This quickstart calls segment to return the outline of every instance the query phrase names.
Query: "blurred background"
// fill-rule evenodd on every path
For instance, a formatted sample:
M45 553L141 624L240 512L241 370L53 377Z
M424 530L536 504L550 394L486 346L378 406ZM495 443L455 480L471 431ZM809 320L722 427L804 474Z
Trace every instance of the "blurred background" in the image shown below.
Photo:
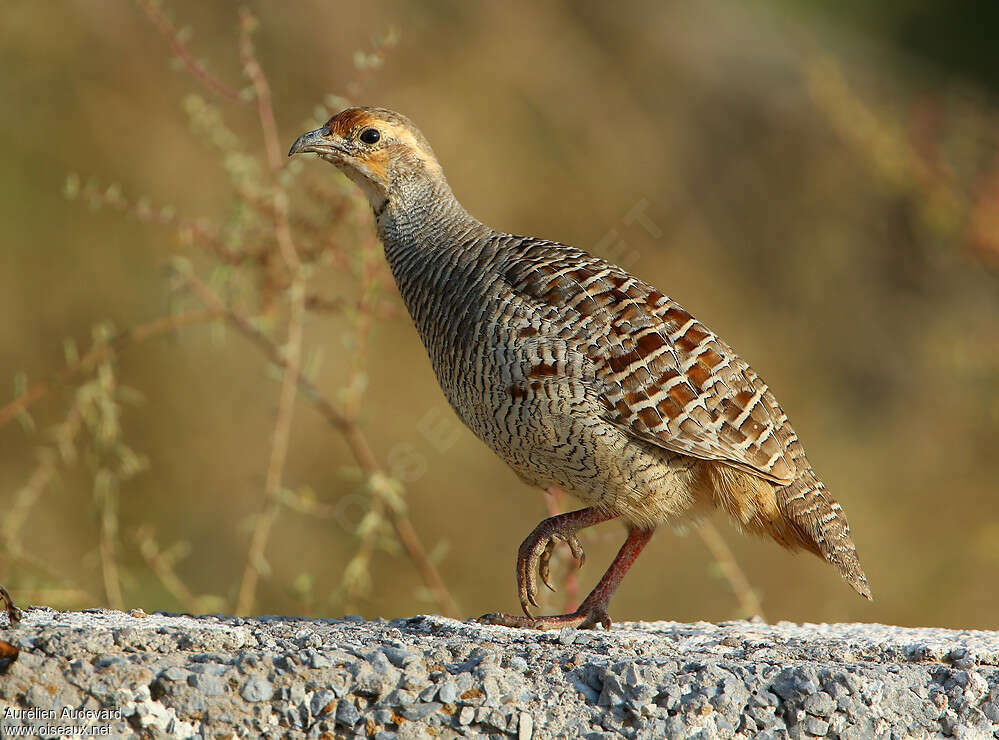
M864 3L817 0L461 3L453 0L282 3L262 0L246 5L259 23L251 39L269 84L281 150L345 101L391 107L412 117L431 141L459 198L472 213L499 229L565 241L616 261L677 299L736 348L768 381L788 412L817 469L846 511L877 600L865 603L820 560L743 536L718 516L714 521L769 620L880 622L999 629L999 89L991 30L999 19L999 5L965 2ZM452 416L387 274L365 204L332 167L304 158L272 177L260 122L236 4L172 0L167 3L13 3L4 8L0 105L6 164L0 172L0 503L0 579L20 602L58 606L393 617L440 610L464 616L517 608L513 561L520 542L549 511L545 496L527 488ZM661 530L627 578L612 606L615 619L723 620L745 615L748 595L696 533ZM295 244L308 266L300 366L347 426L337 430L308 398L281 422L279 349L294 339L295 283L280 256L272 225L286 195ZM623 540L618 524L593 529L577 589L585 595ZM275 427L290 430L286 461L275 460ZM215 295L231 308L224 317L204 297Z

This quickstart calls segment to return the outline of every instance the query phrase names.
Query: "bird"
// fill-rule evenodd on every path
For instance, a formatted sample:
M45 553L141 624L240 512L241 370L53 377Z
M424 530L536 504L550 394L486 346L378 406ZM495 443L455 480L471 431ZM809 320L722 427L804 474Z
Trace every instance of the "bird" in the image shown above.
M322 127L299 136L288 156L311 152L337 168L366 194L389 266L445 396L458 418L529 486L571 493L584 507L542 520L519 547L515 569L522 615L494 612L478 618L483 623L535 629L612 627L608 604L623 578L659 526L698 520L717 508L727 512L744 532L770 537L787 549L809 551L828 561L861 596L873 598L843 510L814 471L788 418L767 384L728 344L669 296L612 263L561 242L497 231L474 218L457 200L427 139L407 117L383 107L350 107L332 116ZM585 555L577 534L583 529L616 518L628 530L625 541L599 582L572 613L535 616L539 579L551 589L549 564L555 545L566 543L580 567Z

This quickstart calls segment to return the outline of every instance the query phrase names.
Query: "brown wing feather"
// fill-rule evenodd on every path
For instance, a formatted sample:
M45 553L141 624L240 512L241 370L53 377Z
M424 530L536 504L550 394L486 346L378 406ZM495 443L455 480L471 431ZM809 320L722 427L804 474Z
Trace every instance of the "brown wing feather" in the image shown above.
M578 250L550 243L536 243L509 276L515 289L572 316L566 323L575 338L587 342L586 353L596 366L607 410L607 419L637 436L661 447L702 459L720 461L779 484L791 483L797 472L792 446L796 441L785 416L763 380L717 336L667 296L615 266Z
M610 422L639 438L663 448L717 463L706 468L719 503L751 531L768 533L786 547L810 549L838 567L846 580L864 597L872 596L840 505L830 496L809 465L802 446L766 383L725 343L671 299L617 267L584 252L552 242L529 241L505 273L513 289L547 307L545 314L557 337L581 351L589 361ZM739 471L752 477L743 480Z

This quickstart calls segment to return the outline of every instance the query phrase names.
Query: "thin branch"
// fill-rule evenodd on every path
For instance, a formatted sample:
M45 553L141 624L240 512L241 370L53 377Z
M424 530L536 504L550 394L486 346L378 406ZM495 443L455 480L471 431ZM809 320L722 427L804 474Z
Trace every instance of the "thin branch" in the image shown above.
M198 598L186 585L177 574L172 565L161 551L151 528L143 526L136 530L134 538L139 547L140 553L147 565L174 599L186 609L192 612L198 612Z
M100 496L99 506L100 510L99 544L98 549L100 559L102 579L107 601L112 609L124 609L124 596L122 591L120 573L115 553L118 533L117 498L116 482L110 480L105 483L106 488Z
M319 241L322 224L291 220L288 197L281 174L285 165L269 84L254 52L251 35L256 20L244 9L240 15L241 29L239 51L243 70L252 86L268 164L272 177L272 187L261 194L267 197L249 205L265 223L271 217L277 251L254 221L252 231L238 234L246 241L260 241L255 251L230 247L221 229L203 222L178 219L168 209L155 212L141 200L133 203L121 197L114 186L103 193L86 186L82 194L95 205L105 205L147 221L175 227L182 240L196 243L223 263L240 266L252 261L274 278L275 295L288 291L290 306L285 342L279 343L254 326L252 318L228 306L196 276L189 276L188 283L207 307L202 311L160 318L109 338L102 338L60 372L28 386L27 390L0 408L0 427L21 414L55 389L107 361L122 348L190 324L202 323L221 317L247 337L283 372L265 485L265 505L252 537L236 611L247 612L252 605L270 531L284 498L282 482L287 460L296 396L299 391L343 437L358 464L371 482L381 470L364 434L352 418L351 408L341 412L302 372L303 328L307 310L340 310L343 302L307 294L304 263L311 266L317 255L346 260L345 251ZM183 32L165 15L158 0L136 0L137 4L194 79L220 97L230 102L249 103L252 97L208 70L193 54ZM100 561L107 600L117 606L123 600L117 562L118 522L116 477L101 469L95 482L100 514ZM456 613L457 608L406 513L376 497L386 509L400 542L444 613ZM190 603L199 599L185 586L151 537L143 553L150 568L179 601ZM54 466L36 471L29 482L22 508L30 508L53 473ZM357 306L358 331L366 331L372 317L377 316L377 290L372 289L371 305L362 297ZM43 568L19 550L14 531L4 530L9 559ZM346 206L342 204L325 212L324 223L337 223ZM80 185L72 179L67 185L71 195L77 194ZM313 513L321 515L330 509L317 504Z
M257 517L254 528L235 607L236 614L247 614L252 607L255 597L257 583L264 564L265 551L272 527L280 510L280 502L278 495L281 489L284 470L287 458L301 356L304 316L304 288L297 280L292 289L292 314L289 320L289 333L284 365L284 371L265 485L265 502L263 511Z
M220 237L218 228L210 228L202 220L179 218L169 209L156 210L142 204L142 201L131 201L119 192L104 191L85 185L80 195L91 207L104 206L109 207L147 223L153 223L174 228L181 242L198 242L207 246L220 261L229 265L241 265L253 255L232 249Z
M174 53L183 63L192 76L221 97L231 102L238 103L247 103L245 99L241 97L238 91L223 82L215 75L211 73L196 59L180 36L179 32L166 16L156 0L135 0L139 6L169 44Z
M380 471L380 467L367 439L360 427L345 418L314 383L300 372L298 378L298 387L305 398L343 438L361 470L369 476ZM454 600L411 522L405 514L390 509L389 514L394 528L409 557L442 610L447 615L458 615L458 609ZM211 310L219 312L231 326L253 343L271 363L281 367L285 367L285 359L276 345L245 316L227 307L217 295L201 280L193 275L188 275L189 285L200 301Z
M255 23L251 14L244 8L241 12L240 54L243 67L256 92L258 114L273 178L272 192L275 234L281 254L292 280L290 292L290 311L284 357L284 370L265 484L265 501L263 510L256 519L235 606L235 612L240 615L249 612L255 599L257 584L265 563L265 552L272 528L280 509L279 498L287 457L301 362L305 311L305 282L301 265L292 237L288 221L287 196L278 176L282 167L275 117L271 104L270 89L264 74L254 55L250 34Z
M302 324L309 299L306 293L300 254L293 243L287 195L282 185L280 175L284 162L268 82L254 54L251 36L255 21L248 11L241 12L240 56L244 71L253 86L268 164L274 181L270 194L272 203L265 209L257 209L271 214L278 248L288 279L276 281L281 289L289 288L291 300L287 340L283 350L245 315L229 307L206 285L193 274L188 276L188 283L213 316L220 316L257 346L270 361L284 370L266 483L267 494L263 511L256 524L239 593L237 611L247 612L252 604L270 528L278 509L296 390L300 390L307 399L343 437L359 466L370 479L380 468L367 440L358 426L335 407L301 371ZM387 507L395 531L406 552L444 613L456 614L457 607L407 516L395 507ZM194 58L178 31L162 12L155 0L136 0L193 76L223 98L243 103L243 95L210 73ZM22 412L49 390L49 383L35 385L13 402L0 409L0 425ZM242 252L234 254L216 244L217 235L185 224L194 241L207 242L223 261L234 265L247 257ZM143 217L137 207L115 200L109 204ZM67 379L79 371L69 367L60 378ZM314 298L312 308L329 308ZM361 313L368 309L362 302L357 309Z
M333 506L285 489L281 492L280 497L281 503L293 511L304 515L318 518L329 519L333 518L337 514L337 509Z
M144 341L186 326L203 323L217 318L224 312L207 309L163 317L132 328L117 335L106 342L97 343L86 353L75 362L67 367L53 379L37 381L31 385L19 396L0 408L0 427L12 420L50 392L55 386L64 384L101 361L109 355L127 345Z
M12 554L19 554L23 552L23 547L18 536L31 510L55 475L55 467L56 455L46 455L26 482L14 495L13 502L4 513L3 521L0 525L0 537L3 541L3 546L6 552Z
M344 250L330 244L330 226L342 221L347 211L354 204L348 199L335 197L330 193L315 186L307 179L302 187L309 197L325 205L322 221L304 217L292 217L289 213L289 221L299 239L298 252L306 261L313 262L326 253L335 263L346 267L347 259ZM242 186L237 183L234 188L238 196L260 213L267 214L273 217L274 211L272 200L262 196L252 189ZM301 244L304 238L305 246Z
M2 528L3 552L10 558L41 570L51 578L62 579L42 562L32 558L25 553L17 536L31 508L55 474L58 460L69 461L75 456L75 439L81 428L84 413L79 394L65 420L57 428L55 448L43 451L40 463L25 485L18 493ZM98 548L103 586L108 603L120 609L124 602L119 569L116 557L118 526L117 476L106 469L97 469L94 481L94 492L100 517ZM114 349L125 342L145 339L184 322L174 316L154 321L107 340L96 343L85 356L66 369L63 374L66 378L92 365L109 363ZM114 377L107 373L105 382L114 383ZM195 316L204 316L212 313L201 310ZM108 389L108 393L113 394L113 387Z
M328 298L315 294L311 294L306 296L305 304L308 311L318 313L337 313L343 310L345 303L341 297Z
M255 56L251 35L256 24L256 20L246 8L241 8L240 13L241 33L239 43L240 58L245 72L251 81L255 92L258 114L264 138L268 161L273 173L277 173L283 168L284 162L278 137L276 121L271 103L271 91L264 72Z
M64 460L74 453L75 440L82 424L82 411L79 403L74 403L64 421L57 426L55 449L43 451L41 461L28 481L16 495L14 503L5 513L2 529L2 555L19 566L18 572L26 568L35 570L51 581L68 581L67 577L50 566L42 560L26 552L18 539L18 535L32 507L56 473L56 467L60 456ZM61 591L84 595L76 602L94 602L92 598L79 588L68 588ZM22 596L30 602L35 600L22 592ZM48 603L43 599L37 603Z
M107 603L114 609L124 609L124 600L117 554L119 523L118 515L119 479L111 470L98 462L94 474L94 498L99 514L98 549L101 574ZM96 385L100 387L102 399L110 409L116 409L114 398L118 382L113 368L112 357L106 356L98 369ZM85 422L97 439L96 424L105 424L108 415L116 415L116 410L103 411L104 419L100 422ZM118 433L117 422L112 433L117 441ZM86 418L90 414L81 406L81 414ZM77 394L77 406L84 403Z
M724 539L718 531L710 521L702 521L696 528L697 533L707 547L736 598L744 615L765 618L761 603L757 595Z
M938 147L926 145L865 100L850 87L838 61L809 44L803 67L807 89L818 110L826 115L837 134L849 145L864 155L864 160L872 165L877 173L900 194L918 204L923 215L922 227L928 234L957 242L969 254L992 272L999 270L999 241L995 239L996 223L995 193L970 191L956 176L954 170L941 164ZM978 200L977 195L984 195L984 201Z
M369 238L361 249L360 258L360 297L357 311L352 317L354 343L349 354L349 370L341 403L343 415L350 420L356 420L361 412L363 402L362 379L372 319L366 307L374 285L372 265L373 238ZM377 547L381 526L365 526L357 531L359 542L356 553L345 571L343 582L344 604L346 611L353 611L357 602L367 589L368 579L356 577L357 572L369 573L372 559ZM369 520L380 524L386 521L386 510L390 508L380 486L371 486Z
M397 535L408 553L411 561L446 616L455 616L459 614L458 606L448 590L444 582L426 550L410 519L406 516L390 508L390 517Z

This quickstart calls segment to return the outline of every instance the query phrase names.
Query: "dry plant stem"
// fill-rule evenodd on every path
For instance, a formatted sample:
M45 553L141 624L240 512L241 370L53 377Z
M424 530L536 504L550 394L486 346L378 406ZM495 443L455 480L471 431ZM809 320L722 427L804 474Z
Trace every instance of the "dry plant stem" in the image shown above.
M283 167L284 162L277 130L276 121L271 103L271 92L265 75L255 55L250 34L255 20L246 8L240 10L241 33L239 43L240 56L244 71L253 84L257 106L258 116L263 133L268 162L273 173L278 173ZM285 204L278 203L275 199L276 221L282 217L276 212L283 211L285 226L287 228L287 209ZM297 257L293 252L282 252L289 266L297 265ZM282 192L278 183L275 192Z
M329 519L333 518L337 511L336 507L290 492L286 491L282 498L282 503L290 509L301 514L318 518Z
M53 387L63 384L104 359L110 354L126 345L143 341L175 330L186 326L205 323L219 317L222 312L209 309L162 317L120 333L108 341L96 344L75 362L63 370L55 379L38 381L27 388L24 393L0 408L0 427L24 411L51 391Z
M343 416L353 422L361 412L362 394L356 391L357 383L363 372L371 325L371 312L367 310L367 305L373 286L372 254L374 250L374 239L368 239L361 251L361 285L359 306L353 320L354 338L355 343L350 354L350 370L347 385L352 390L343 401ZM366 571L375 552L379 531L375 526L360 535L360 543L354 560L365 564ZM346 585L344 604L346 611L354 611L363 587L359 580L351 580ZM370 501L371 512L376 516L378 521L384 521L387 507L385 499L373 492Z
M329 400L299 370L300 350L290 341L285 353L245 316L231 309L200 280L191 274L188 284L208 309L196 322L220 316L257 346L272 363L285 369L281 398L287 399L286 389L296 385L312 404L343 437L361 469L370 476L379 471L379 466L363 433L352 421L344 417ZM249 35L254 22L249 12L241 13L240 53L244 70L253 85L270 168L276 175L283 165L275 120L270 102L270 91L262 70L254 55ZM443 613L455 615L457 607L409 519L402 513L393 510L388 512L399 539ZM167 41L193 77L220 96L233 102L245 102L239 93L206 70L196 59L154 0L135 0ZM292 313L301 315L295 304L299 301L303 312L310 298L294 284L300 270L300 261L292 241L286 196L279 184L274 189L273 204L266 209L272 213L279 250L291 278ZM205 242L225 264L238 264L247 257L234 252L195 222L176 224L198 241ZM0 409L0 425L15 417L48 392L53 384L46 382L32 385L26 393ZM280 472L284 465L280 430L284 425L280 409L269 471ZM241 583L241 603L251 602L258 574L252 557L248 557L247 571L254 583ZM86 357L58 378L64 382L98 357ZM135 206L119 200L108 204L143 217ZM311 307L330 310L338 307L313 298ZM257 541L266 544L267 532L261 531ZM269 475L269 489L280 475ZM292 405L282 400L280 408L289 409ZM289 341L293 339L293 327L289 325ZM268 496L265 508L276 497ZM91 197L107 200L99 194Z
M338 298L327 298L317 295L308 295L306 298L306 309L311 312L320 313L332 313L342 311L344 304L343 300Z
M272 528L280 509L278 494L282 486L283 473L287 457L301 355L304 307L302 299L305 291L299 280L292 285L292 314L289 320L289 331L282 383L265 484L265 501L263 509L256 519L235 607L235 614L247 614L253 606L258 580L263 567L266 548Z
M52 449L52 454L45 456L27 482L16 495L14 503L5 514L2 527L2 554L11 562L36 571L51 581L67 581L67 575L57 571L40 559L25 551L19 539L19 535L33 506L56 473L59 457L56 451ZM73 445L82 423L82 416L79 404L73 404L65 420L58 426L59 432L56 447L62 449L63 445ZM94 602L93 598L80 588L54 589L60 593L71 592L85 596L77 601ZM42 600L38 603L48 603Z
M283 365L284 369L265 485L265 500L263 509L256 519L235 606L236 614L246 614L252 608L270 534L280 509L279 498L290 439L291 424L294 413L302 348L305 306L305 282L288 223L287 196L280 184L278 176L282 163L275 120L270 101L270 90L263 72L254 56L249 34L253 20L245 9L241 14L240 54L244 70L252 83L256 94L258 115L263 133L268 159L273 175L274 230L280 253L291 276L290 309Z
M161 552L152 531L146 527L140 527L135 534L135 540L139 546L140 553L149 568L159 579L162 584L175 600L192 613L197 612L198 599L184 583Z
M995 237L996 229L994 211L996 190L990 190L987 184L967 193L950 168L940 165L938 148L931 142L913 141L900 126L895 126L851 89L838 62L808 43L804 68L807 89L819 111L828 117L834 129L846 143L862 153L867 161L902 194L921 204L927 211L937 209L940 203L950 203L949 225L936 227L943 237L957 242L972 256L993 272L999 270L999 241ZM992 177L999 181L999 166L992 170Z
M121 213L137 218L141 221L173 227L181 241L197 241L208 246L216 257L222 262L229 265L240 265L249 259L251 255L230 248L219 236L217 229L210 229L197 220L180 218L164 211L143 210L138 203L119 195L112 197L106 192L94 191L84 191L83 197L88 203L114 209Z
M199 62L181 39L176 28L165 15L156 0L136 0L139 6L169 44L172 50L183 63L192 76L221 97L231 102L242 103L246 102L240 97L239 92L224 83L218 78L212 74Z
M321 254L326 251L337 266L347 269L348 261L345 256L336 252L327 252L329 239L328 227L341 221L346 210L346 203L334 201L332 208L325 218L325 222L321 227L311 220L304 218L296 218L289 214L289 223L298 237L296 245L298 254L309 262L316 262ZM274 217L274 210L272 200L257 193L249 188L236 184L235 191L239 197L260 212ZM304 190L314 199L326 202L331 200L330 194L306 185Z
M98 547L102 578L107 602L112 609L124 609L124 598L121 586L120 573L116 556L116 548L118 537L118 483L109 472L99 468L94 475L95 498L100 516ZM117 386L117 378L112 371L110 357L105 357L97 373L107 376L109 385L108 395L112 397Z
M24 551L18 536L31 510L44 490L48 486L55 474L55 464L54 459L47 459L40 463L22 488L15 494L13 503L5 513L0 528L4 548L7 553L13 555L19 555Z
M283 358L269 339L258 331L246 319L234 323L245 334L247 329L260 347L266 347L271 359L285 368L281 408L292 409L296 385L303 388L316 406L339 428L360 466L369 476L378 470L378 465L365 438L356 425L337 411L299 371L301 344L301 314L304 310L306 297L304 286L296 286L300 265L298 256L291 239L286 194L279 184L277 175L284 164L271 102L270 89L263 71L254 55L250 34L254 20L245 9L241 14L240 54L244 69L253 84L256 95L258 115L263 133L268 161L275 176L273 211L277 241L288 270L293 275L292 296L292 318L289 324L289 334L296 332L297 342L290 335L287 352ZM266 507L254 531L255 548L251 546L237 604L237 612L248 610L252 602L259 573L257 566L261 561L266 543L277 509L277 497L283 460L273 458L269 471L274 471L275 478L269 481L274 487L268 495ZM454 602L424 548L409 520L397 512L392 512L393 525L401 541L443 610L450 613L456 613ZM280 423L276 428L274 450L278 451ZM202 285L201 298L211 291Z
M703 521L695 528L698 534L711 553L723 576L728 583L740 606L741 610L746 617L757 616L765 620L765 616L760 602L755 592L717 528L710 521Z
M298 386L303 395L312 405L343 438L361 470L370 476L381 469L363 431L357 425L343 417L339 411L307 377L299 373ZM453 616L458 614L458 608L411 522L405 514L390 510L389 514L394 528L411 561L444 614ZM285 361L276 345L246 317L226 307L220 298L202 281L194 275L188 275L189 286L202 303L211 310L218 311L232 327L258 347L269 361L278 366L284 367Z
M409 518L391 509L390 517L396 533L409 555L411 561L417 569L425 584L433 595L444 616L457 616L459 612L458 606L447 589Z
M117 495L113 492L108 492L102 497L101 506L101 523L99 535L99 552L102 576L106 598L110 607L119 610L124 608L124 598L121 586L120 575L115 554L115 548L118 530L117 523L117 505L110 500Z
M121 333L107 341L96 343L80 358L61 372L56 380L36 382L24 394L0 409L0 425L26 410L30 405L46 395L52 388L108 360L111 355L122 347L161 335L187 325L201 323L215 318L219 315L210 309L160 318ZM17 539L17 533L31 508L55 473L55 462L47 459L39 465L19 495L10 517L5 519L2 533L5 556L45 572L50 578L62 579L61 575L52 571L42 563L24 553ZM114 494L106 491L100 502L99 554L104 589L109 605L120 608L124 602L114 550L117 537L117 513L115 504L108 498ZM74 437L80 423L80 409L75 403L62 427L70 430L70 438Z

